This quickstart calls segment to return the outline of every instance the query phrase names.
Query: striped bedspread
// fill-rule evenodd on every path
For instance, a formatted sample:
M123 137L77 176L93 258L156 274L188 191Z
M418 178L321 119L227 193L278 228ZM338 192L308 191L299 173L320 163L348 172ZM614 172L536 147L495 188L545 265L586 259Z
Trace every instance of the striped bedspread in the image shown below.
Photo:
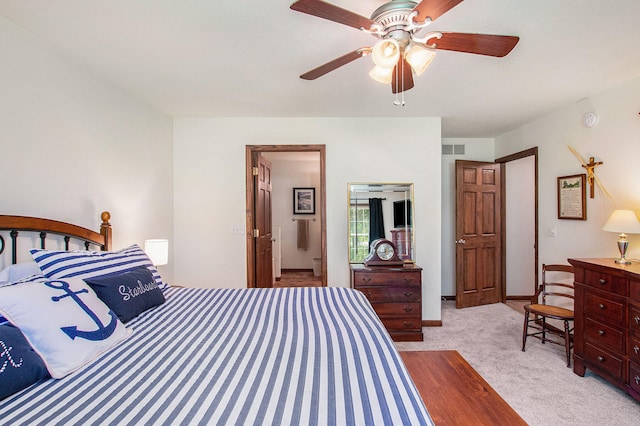
M295 424L314 425L433 424L391 340L365 298L355 290L338 288L260 289L213 289L169 288L165 293L167 300L163 305L144 313L126 325L135 331L130 338L86 368L61 380L49 379L0 402L0 424L120 425L165 424Z

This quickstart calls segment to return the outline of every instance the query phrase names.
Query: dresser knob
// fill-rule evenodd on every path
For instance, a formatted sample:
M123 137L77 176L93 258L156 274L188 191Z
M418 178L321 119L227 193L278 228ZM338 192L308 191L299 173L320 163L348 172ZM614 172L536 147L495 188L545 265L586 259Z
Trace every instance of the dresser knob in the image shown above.
M409 283L413 281L413 278L403 277L403 280L406 282L404 283Z
M599 278L599 283L603 285L606 284L606 279L601 278L600 280Z
M635 344L633 349L636 355L637 355L640 349L637 345L636 346Z
M604 357L600 356L598 356L597 359L599 362L603 362L604 361Z
M371 281L371 277L362 277L362 281L367 283Z
M404 308L405 312L411 312L413 309L413 307L411 306L407 306Z
M411 297L413 294L413 292L406 292L403 294L407 297Z
M404 321L403 324L405 328L412 328L413 324L412 322L408 321Z
M605 307L605 305L604 304L600 304L597 306L601 309L604 309Z
M603 330L598 330L598 334L601 336L603 336L605 333L605 331Z

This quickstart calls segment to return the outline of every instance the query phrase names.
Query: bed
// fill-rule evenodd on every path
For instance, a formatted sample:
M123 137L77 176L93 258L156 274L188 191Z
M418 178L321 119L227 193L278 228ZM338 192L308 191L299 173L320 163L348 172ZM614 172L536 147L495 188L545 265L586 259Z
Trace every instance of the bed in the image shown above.
M64 293L58 300L70 301L87 296L91 290L76 290L76 282L111 282L125 273L112 271L113 262L96 268L91 262L97 257L112 256L143 262L134 272L146 268L154 295L157 286L163 297L161 302L118 324L110 338L120 332L121 336L112 347L102 348L89 361L61 373L55 367L35 383L0 400L0 424L137 424L434 424L391 339L364 296L355 290L342 288L224 289L176 288L166 284L137 247L111 251L111 230L108 213L103 213L100 233L68 224L40 219L0 215L0 235L12 235L0 239L0 251L7 255L11 244L12 263L16 263L16 233L37 232L40 243L38 248L28 247L42 272L50 277L24 277L21 282L0 284L0 299L23 298L28 286ZM25 334L38 327L23 318L32 314L0 301L0 311ZM64 235L64 250L52 250L45 247L49 234ZM84 250L96 245L99 250L61 252L69 249L68 237L79 238ZM77 253L84 259L71 266L59 266ZM18 363L5 357L0 359L7 371ZM26 337L35 352L40 355L37 339ZM95 322L106 327L109 317ZM116 309L105 303L111 317ZM134 289L142 295L145 286Z

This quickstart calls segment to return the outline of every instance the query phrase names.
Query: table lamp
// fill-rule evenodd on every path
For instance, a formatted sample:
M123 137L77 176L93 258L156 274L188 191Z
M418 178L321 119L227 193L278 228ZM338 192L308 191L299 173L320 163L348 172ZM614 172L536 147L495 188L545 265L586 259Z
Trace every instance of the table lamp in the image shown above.
M168 264L168 240L164 239L150 239L145 241L144 250L149 257L152 262L154 266L160 266Z
M628 264L632 263L625 258L629 243L626 234L636 233L640 233L640 223L632 210L615 210L601 229L605 231L619 233L619 238L617 242L621 257L615 260L615 263L622 264Z

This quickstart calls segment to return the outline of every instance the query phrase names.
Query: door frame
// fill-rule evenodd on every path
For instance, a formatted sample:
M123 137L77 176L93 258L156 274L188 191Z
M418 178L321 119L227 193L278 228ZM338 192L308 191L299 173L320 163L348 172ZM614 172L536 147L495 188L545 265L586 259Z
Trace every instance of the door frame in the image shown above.
M534 156L534 205L535 210L534 215L535 219L534 228L534 263L535 267L533 289L533 293L535 294L539 277L538 266L539 259L538 254L538 237L539 231L538 200L538 147L534 147L529 149L505 156L495 159L494 163L501 163L502 197L501 213L502 219L502 269L501 274L502 300L503 304L507 300L506 289L506 242L507 238L506 231L506 163L531 156ZM525 297L511 298L514 299L532 300L533 294L530 298Z
M252 160L254 153L273 152L318 152L320 159L320 186L319 191L321 200L319 209L321 228L321 278L323 286L327 286L327 253L326 230L326 145L247 145L245 150L246 197L246 243L247 287L250 288L256 287L255 267L256 255L253 235L255 202L255 189Z

